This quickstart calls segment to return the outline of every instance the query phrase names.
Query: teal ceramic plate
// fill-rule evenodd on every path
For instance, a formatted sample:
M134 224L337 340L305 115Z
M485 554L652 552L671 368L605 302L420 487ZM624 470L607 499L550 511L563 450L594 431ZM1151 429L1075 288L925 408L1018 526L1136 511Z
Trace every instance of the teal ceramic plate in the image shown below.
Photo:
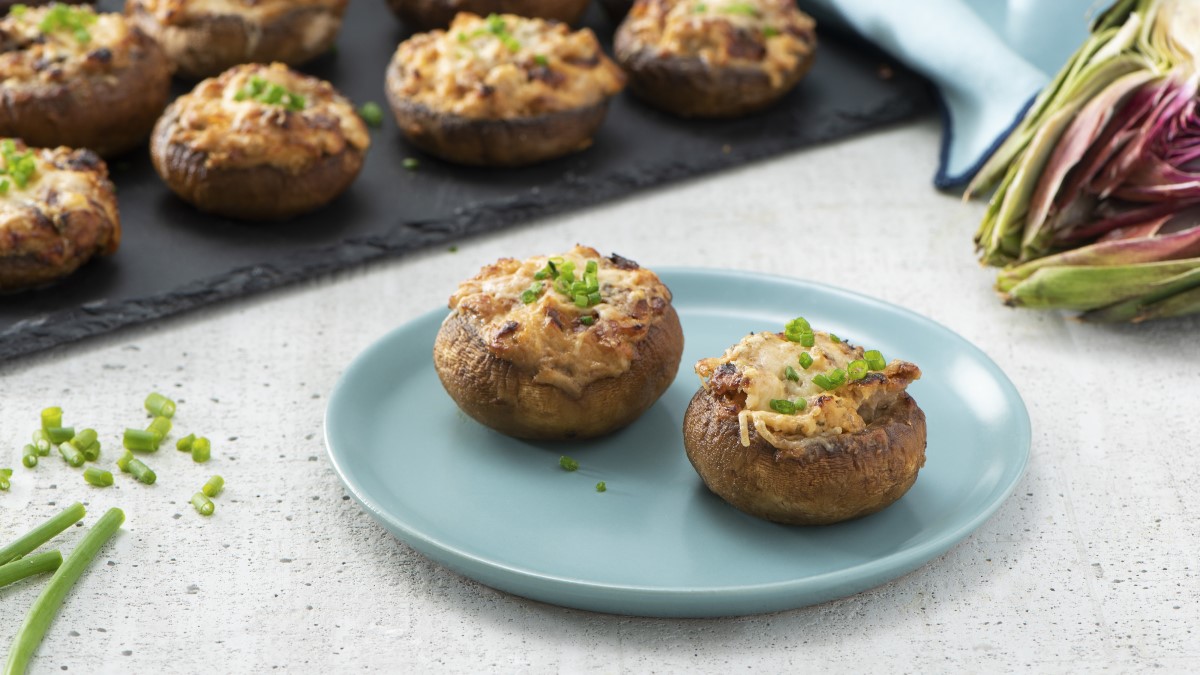
M1027 462L1031 437L1028 413L1012 383L986 355L953 332L914 313L859 295L811 282L716 270L673 269L661 271L682 321L686 344L679 376L665 395L631 427L596 442L528 443L495 433L462 414L442 388L431 363L432 344L446 310L436 310L391 332L362 353L348 368L331 396L326 419L326 440L332 463L352 495L395 536L434 561L489 586L548 603L602 612L675 617L739 615L795 608L853 594L901 576L949 549L985 521L1012 491ZM690 369L698 358L718 355L750 331L777 330L798 314L819 327L919 365L924 377L909 389L928 416L927 464L906 496L884 511L856 521L818 528L781 526L744 515L707 491L684 455L681 434L683 413L699 382ZM559 468L558 458L566 453L582 467L572 474ZM595 492L597 481L606 481L607 493Z

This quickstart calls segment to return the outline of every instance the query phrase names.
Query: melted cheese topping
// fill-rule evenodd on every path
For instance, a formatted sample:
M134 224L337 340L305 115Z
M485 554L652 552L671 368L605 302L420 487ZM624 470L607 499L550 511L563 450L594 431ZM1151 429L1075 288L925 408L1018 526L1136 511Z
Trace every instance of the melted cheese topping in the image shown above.
M509 118L526 117L592 106L616 94L625 86L625 76L619 67L604 54L594 34L588 28L573 32L564 24L506 14L489 21L473 14L459 13L447 31L439 30L417 35L400 44L394 56L388 82L394 93L434 110L471 118ZM496 30L502 21L503 31Z
M815 25L813 19L796 8L794 0L639 0L630 11L624 27L634 38L635 49L653 49L658 55L698 59L711 66L759 67L771 78L772 84L778 86L812 54L816 46Z
M216 16L235 16L243 18L249 23L269 23L281 16L298 9L319 8L325 9L340 16L346 7L347 0L133 0L130 4L154 16L157 21L164 25L181 25Z
M11 13L0 21L0 87L9 90L58 84L83 76L105 75L125 67L130 62L134 39L131 27L122 15L113 13L95 13L90 6L72 6L72 11L94 16L96 20L86 27L88 40L80 41L71 29L58 29L43 34L39 27L49 10L49 6L27 9L18 16Z
M582 277L588 261L596 261L602 302L585 309L552 288L552 280L543 281L544 289L533 303L525 304L520 296L538 282L534 275L547 266L548 256L538 256L521 261L507 257L483 268L478 275L462 283L449 302L449 308L473 321L478 334L493 354L533 374L534 381L556 387L574 397L580 396L584 387L600 378L617 376L629 370L636 346L668 309L672 294L654 273L616 255L605 259L593 248L578 246L559 257L576 265L576 279ZM579 321L585 315L596 317L591 327Z
M727 350L721 357L703 359L696 364L695 369L707 391L723 398L738 409L742 445L750 446L749 427L753 425L755 432L775 448L798 449L809 439L861 431L865 429L876 409L885 407L914 380L920 377L920 370L910 363L894 359L884 370L872 372L861 380L848 382L829 392L812 381L816 374L826 375L838 368L845 370L851 361L863 358L863 348L832 340L828 333L816 331L814 346L807 348L776 333L751 334ZM771 410L771 400L792 400L805 399L805 409L789 415ZM812 357L813 363L805 370L798 361L804 351ZM785 373L789 365L798 373L799 381L788 380Z
M100 236L102 252L115 250L119 237L119 220L116 200L105 163L91 151L59 147L32 150L36 169L24 187L18 187L11 176L0 175L0 180L8 180L8 188L0 198L0 256L17 256L31 253L27 246L46 247L44 225L49 222L61 235L72 211L97 210L115 229L111 236ZM74 242L64 240L50 245L68 250L74 249ZM18 154L27 151L27 146L15 139ZM9 169L0 155L0 169ZM61 255L62 251L51 251Z
M163 116L178 115L169 129L169 142L181 144L207 155L207 166L244 167L270 165L294 172L306 168L315 159L340 153L348 146L365 151L370 142L368 130L350 103L327 82L300 74L279 63L270 65L248 64L231 68L217 77L201 81L192 92L178 98ZM305 98L305 109L295 111L279 105L263 103L247 97L238 102L238 95L255 75Z

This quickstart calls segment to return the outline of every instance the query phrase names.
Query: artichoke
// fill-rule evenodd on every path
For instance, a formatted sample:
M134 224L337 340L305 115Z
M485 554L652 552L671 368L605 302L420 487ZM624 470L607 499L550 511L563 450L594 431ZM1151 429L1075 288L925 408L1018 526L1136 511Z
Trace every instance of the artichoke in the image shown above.
M1133 322L1200 312L1200 29L1200 3L1195 0L1121 0L1094 22L1091 36L1044 91L967 189L967 196L994 191L975 240L982 262L1003 267L996 288L1010 305L1080 310L1084 320Z

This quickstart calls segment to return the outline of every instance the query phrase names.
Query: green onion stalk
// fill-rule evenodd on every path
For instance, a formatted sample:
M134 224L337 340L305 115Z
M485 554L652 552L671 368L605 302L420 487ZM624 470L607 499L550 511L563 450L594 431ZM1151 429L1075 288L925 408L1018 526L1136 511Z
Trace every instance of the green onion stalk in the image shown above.
M982 262L1002 268L996 286L1007 304L1024 307L1077 310L1086 321L1133 322L1200 313L1200 3L1195 0L1120 0L1095 20L1091 34L967 188L967 196L993 193L975 240Z

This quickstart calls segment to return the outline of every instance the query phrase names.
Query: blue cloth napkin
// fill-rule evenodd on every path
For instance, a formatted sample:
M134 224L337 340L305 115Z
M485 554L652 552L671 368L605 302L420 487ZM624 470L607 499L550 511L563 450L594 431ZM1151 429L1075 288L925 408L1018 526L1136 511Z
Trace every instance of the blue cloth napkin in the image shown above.
M944 114L943 138L935 186L945 189L963 186L975 174L1016 122L1037 93L1048 83L1087 36L1090 19L1110 3L1105 0L800 0L799 5L823 23L834 23L851 29L928 79L938 88Z

